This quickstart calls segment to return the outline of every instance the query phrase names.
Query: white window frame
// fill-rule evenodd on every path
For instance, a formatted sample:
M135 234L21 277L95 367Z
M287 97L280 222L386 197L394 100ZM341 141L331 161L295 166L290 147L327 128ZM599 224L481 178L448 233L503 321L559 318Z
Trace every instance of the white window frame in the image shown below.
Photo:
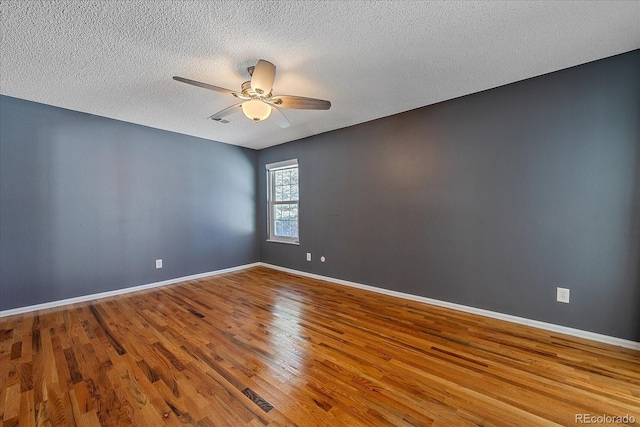
M273 172L285 169L298 168L298 195L299 191L300 174L297 159L291 159L289 160L267 164L265 165L267 172L267 210L268 242L275 242L299 245L300 229L300 208L299 201L300 197L295 201L275 201L275 181L273 178ZM280 204L296 204L298 207L298 237L293 238L280 236L275 236L274 215L274 210L275 206Z

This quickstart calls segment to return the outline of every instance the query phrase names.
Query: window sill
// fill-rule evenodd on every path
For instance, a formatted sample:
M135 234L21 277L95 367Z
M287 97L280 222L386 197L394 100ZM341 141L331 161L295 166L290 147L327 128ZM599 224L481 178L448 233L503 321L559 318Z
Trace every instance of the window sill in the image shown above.
M283 240L268 239L265 241L269 242L280 243L294 245L300 245L300 243L299 242Z

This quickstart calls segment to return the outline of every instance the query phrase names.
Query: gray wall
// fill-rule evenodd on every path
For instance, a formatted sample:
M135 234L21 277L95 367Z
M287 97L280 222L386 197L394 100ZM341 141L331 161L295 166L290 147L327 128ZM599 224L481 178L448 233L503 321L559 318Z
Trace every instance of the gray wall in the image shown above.
M640 50L355 126L260 151L258 164L261 261L286 267L633 340L640 341L640 171ZM266 176L264 164L298 157L300 168L300 246L266 242ZM555 302L556 286L571 288L570 305ZM305 262L305 252L313 252L313 262ZM319 262L320 255L328 257L325 265Z
M259 247L256 238L256 151L12 98L0 96L0 309L7 309L149 283L259 261ZM164 269L155 270L156 258L163 258Z

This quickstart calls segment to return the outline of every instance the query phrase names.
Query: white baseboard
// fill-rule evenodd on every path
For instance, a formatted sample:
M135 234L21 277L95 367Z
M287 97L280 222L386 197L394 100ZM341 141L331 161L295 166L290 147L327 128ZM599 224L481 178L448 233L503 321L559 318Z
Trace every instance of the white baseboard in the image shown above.
M270 264L266 263L258 263L259 265L288 273L330 282L405 299L460 311L528 326L604 343L631 349L636 350L640 350L640 342L633 341L582 330L501 313L424 297L362 284L301 271Z
M261 266L297 275L326 281L337 284L361 289L405 299L483 316L515 323L586 339L640 351L640 342L633 341L568 327L477 308L396 291L301 271L261 262L249 264L219 270L181 277L153 283L121 289L60 300L39 304L0 311L0 317L3 317L99 299L173 284L246 269L253 267Z
M65 299L39 304L0 311L0 317L8 316L52 308L82 302L120 295L133 292L164 286L181 282L203 278L246 269L251 267L255 267L262 264L256 261L256 263L248 264L219 270L192 275L180 277L163 281L110 291Z

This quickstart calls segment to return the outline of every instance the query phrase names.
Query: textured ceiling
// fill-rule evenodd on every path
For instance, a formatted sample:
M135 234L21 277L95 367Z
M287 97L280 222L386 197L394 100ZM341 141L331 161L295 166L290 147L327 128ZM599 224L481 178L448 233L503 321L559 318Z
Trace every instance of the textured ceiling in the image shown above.
M261 148L382 117L639 48L640 44L640 2L578 1L519 1L439 2L413 1L111 1L1 1L0 90L2 94L163 129L252 148ZM282 130L269 120L255 124L242 117L229 124L213 122L206 117L236 102L235 98L173 81L173 74L236 90L249 77L245 69L262 57L278 66L273 93L314 97L333 101L330 111L283 111L293 125Z

